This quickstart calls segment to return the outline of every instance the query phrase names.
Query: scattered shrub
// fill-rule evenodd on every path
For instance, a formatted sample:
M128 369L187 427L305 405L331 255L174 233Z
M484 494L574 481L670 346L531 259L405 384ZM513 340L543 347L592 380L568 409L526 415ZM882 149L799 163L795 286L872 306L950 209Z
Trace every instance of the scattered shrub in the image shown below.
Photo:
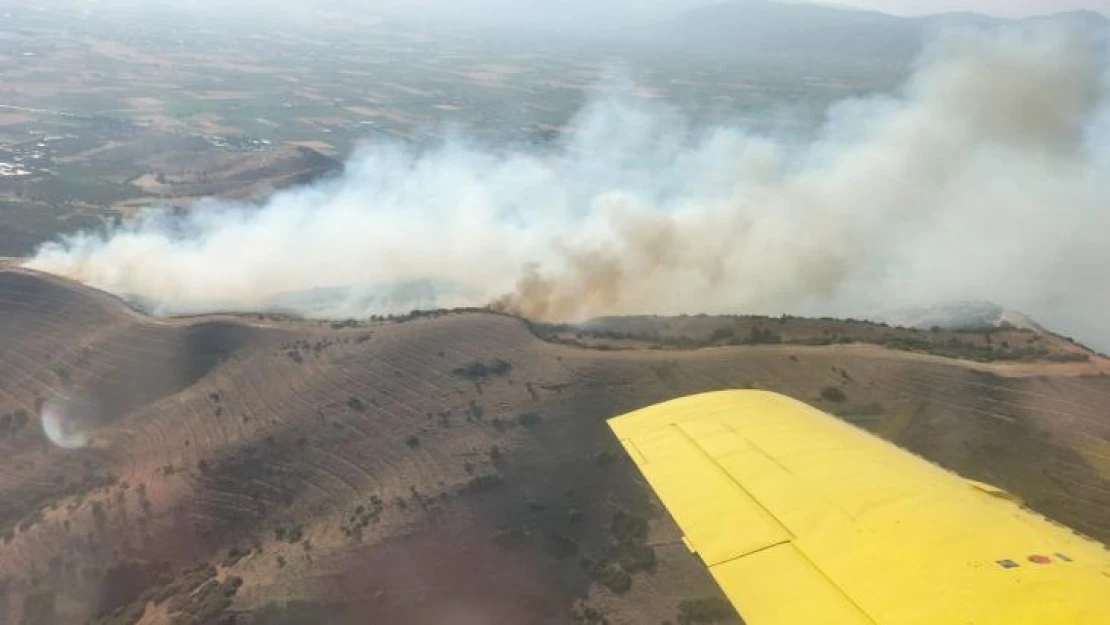
M616 552L613 559L620 564L623 569L629 573L635 573L641 571L650 571L654 570L656 563L656 556L654 550L651 546L644 544L639 544L635 545L622 545Z
M732 607L725 599L718 597L709 597L697 599L680 601L678 608L678 622L682 625L709 624L730 620L735 620L737 615Z
M625 511L617 511L614 515L610 525L610 532L619 544L630 545L641 544L646 541L648 530L648 524L646 520Z
M1052 353L1047 356L1047 360L1060 363L1067 362L1087 362L1091 359L1088 354L1076 352L1066 352L1062 353Z
M710 334L709 339L710 342L716 342L727 341L735 337L735 330L730 327L723 327L715 330Z
M487 363L479 361L474 361L453 370L455 375L471 380L478 381L484 381L490 377L507 375L512 370L512 365L508 362L501 359L495 359Z
M563 560L575 555L578 551L578 546L576 542L568 536L560 534L549 534L546 542L544 546L545 552L553 558L559 560Z
M243 558L250 554L250 549L242 549L238 547L235 547L228 551L221 564L226 568L232 567L236 564Z
M595 455L595 460L599 465L604 466L612 464L617 458L616 452L610 449L605 449L597 452Z
M750 330L747 343L752 345L763 344L777 344L782 342L781 336L768 328L754 327Z
M480 493L492 490L502 485L503 481L499 475L493 474L483 474L471 478L466 485L463 490L470 493Z
M630 590L632 581L630 575L615 562L596 562L585 558L583 562L583 568L590 579L617 594L622 594Z

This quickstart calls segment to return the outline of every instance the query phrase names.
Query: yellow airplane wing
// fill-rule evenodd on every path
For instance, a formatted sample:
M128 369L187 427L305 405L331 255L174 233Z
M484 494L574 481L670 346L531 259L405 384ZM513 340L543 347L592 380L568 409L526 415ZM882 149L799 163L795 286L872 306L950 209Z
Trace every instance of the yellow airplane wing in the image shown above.
M1103 546L1021 507L1003 491L962 478L806 404L768 391L711 392L658 404L609 420L609 425L682 530L688 547L697 553L748 625L986 625L1110 625L1110 555Z

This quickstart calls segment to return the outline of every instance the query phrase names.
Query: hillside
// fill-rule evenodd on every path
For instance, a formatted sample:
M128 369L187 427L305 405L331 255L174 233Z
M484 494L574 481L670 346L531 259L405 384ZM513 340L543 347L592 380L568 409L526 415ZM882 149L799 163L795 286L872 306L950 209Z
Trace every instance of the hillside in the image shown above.
M1009 489L1038 510L1102 540L1110 538L1110 419L1102 408L1110 392L1107 361L1089 353L1087 362L974 363L874 345L724 345L695 349L591 349L541 340L521 319L477 312L437 313L373 322L307 322L268 316L217 316L164 320L139 315L111 296L66 281L20 270L0 271L0 620L7 623L217 623L602 623L674 623L683 601L715 596L717 591L604 426L604 418L668 398L713 389L759 386L811 402L968 476Z
M1028 322L1020 327L1003 318L994 325L904 327L883 322L850 319L746 316L683 315L678 317L634 316L597 318L578 325L534 323L530 326L537 335L551 342L605 350L648 349L690 349L719 346L772 345L823 346L865 344L918 353L979 362L1072 363L1088 363L1100 356L1074 340L1056 335L1030 323L1023 317L1010 313L1015 320Z
M288 145L261 151L221 153L210 151L188 155L174 154L170 160L152 162L156 172L139 177L133 184L147 193L166 198L200 198L212 196L231 198L249 198L284 188L309 184L340 170L343 166L335 159L303 146Z

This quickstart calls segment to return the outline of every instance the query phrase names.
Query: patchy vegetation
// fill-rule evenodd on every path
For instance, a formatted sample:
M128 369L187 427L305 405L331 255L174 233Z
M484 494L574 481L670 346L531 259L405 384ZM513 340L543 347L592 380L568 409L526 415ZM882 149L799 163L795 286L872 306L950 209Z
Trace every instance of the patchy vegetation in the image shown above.
M217 570L210 564L205 563L185 571L175 579L167 583L150 587L137 598L117 608L110 613L102 615L89 622L93 625L134 625L141 620L149 603L159 607L164 604L172 623L195 624L222 623L226 612L243 581L239 576L230 576L222 581L216 580Z
M680 625L689 625L710 624L722 622L733 622L737 620L736 612L724 598L718 597L702 598L682 601L678 607L678 615L677 619Z
M501 486L504 480L498 475L494 474L483 474L471 478L462 490L469 493L480 493L487 492Z
M191 593L202 584L216 576L217 571L212 565L205 563L188 570L181 577L161 587L150 592L145 598L157 605L176 595Z
M563 534L557 534L553 533L548 535L544 545L545 552L553 558L559 560L565 559L575 555L578 551L578 544L571 538Z
M318 623L323 624L335 622L343 612L340 606L313 601L291 601L283 603L270 603L253 612L249 621L250 625L302 625L312 623Z
M513 549L522 547L532 543L534 538L530 530L523 528L512 527L498 530L494 536L494 542L500 546L507 549Z
M504 462L504 456L499 446L493 445L490 449L488 454L491 462L496 466L501 466Z
M341 531L347 536L356 539L361 539L365 528L372 523L377 523L384 508L384 503L378 495L372 495L368 503L358 505L346 519L341 527Z
M604 449L597 452L594 457L596 463L601 466L607 466L614 463L619 457L617 452L611 449Z
M648 531L648 524L646 520L624 511L619 511L614 514L610 527L610 532L619 544L626 545L642 544L646 540Z
M1090 362L1090 357L1087 353L1073 352L1065 352L1063 353L1051 353L1045 356L1045 359L1049 361L1062 363L1067 362Z
M877 345L892 349L925 353L944 357L982 362L1047 361L1052 362L1084 362L1090 360L1092 352L1073 342L1068 344L1086 351L1077 352L1062 346L1050 336L1010 325L949 329L933 328L929 330L892 326L882 323L849 319L747 316L682 315L675 317L614 317L597 319L581 325L529 322L529 327L536 336L546 341L596 349L692 349L721 346L784 344L814 346L861 343Z
M252 550L238 547L234 547L228 551L221 564L224 568L229 568L234 566L243 558L250 555L251 551Z
M28 412L22 408L11 413L5 413L0 416L0 438L17 436L26 426L30 420Z
M1047 347L1030 345L1011 347L1009 342L983 345L953 337L941 343L919 338L885 337L880 344L887 348L924 353L951 358L983 362L1008 361L1026 361L1047 360L1053 362L1080 362L1089 360L1089 354L1070 352L1052 352Z
M112 474L102 474L90 471L77 480L70 481L64 478L32 485L27 489L20 492L9 493L6 497L0 499L0 543L7 544L13 540L17 531L24 532L34 527L43 519L43 509L62 499L72 497L77 498L70 501L71 511L82 502L87 494L102 489L106 489L118 483L118 478ZM94 517L98 506L103 514L101 502L94 502ZM96 524L101 527L102 520Z
M26 595L42 588L56 593L56 620L115 625L195 623L194 612L245 625L274 600L340 601L345 611L338 619L410 623L409 615L458 602L455 593L398 593L395 572L403 565L431 588L461 580L460 591L496 606L502 623L571 619L569 598L591 596L573 618L579 622L708 622L720 615L695 598L716 596L712 583L682 548L654 548L653 498L603 419L654 400L738 385L804 393L803 398L910 446L929 441L925 424L940 419L960 446L936 450L940 459L976 478L996 470L1018 493L1090 535L1107 536L1103 483L1067 450L1071 430L1045 423L1053 438L1022 432L1019 398L1035 392L1046 411L1073 413L1072 424L1099 423L1098 403L1110 378L1079 376L1056 389L1050 379L990 375L975 367L866 349L800 347L803 320L761 321L712 336L719 344L775 342L785 345L691 353L601 354L541 344L510 318L477 315L394 327L380 324L332 330L324 320L257 329L240 353L198 383L149 393L150 404L118 411L97 431L98 445L62 454L47 446L38 427L33 395L15 397L0 412L12 414L25 403L30 414L17 440L1 440L14 452L0 517L8 521L15 548L37 569L7 589L8 614L17 625ZM183 366L173 356L182 344L177 323L132 329L132 315L117 321L121 335L142 337L144 349L134 354L100 336L98 323L64 336L71 345L89 345L94 366L71 364L74 380L107 398L132 392L132 371L149 371L150 379L175 378ZM76 479L126 470L130 484L87 493ZM85 592L125 575L143 580L91 605ZM666 328L693 338L710 337L715 328L693 317ZM120 561L165 562L165 572L113 573ZM1035 335L991 332L992 350L1022 345ZM533 565L554 573L543 597L531 597ZM311 613L272 607L274 623L313 622ZM150 461L135 471L126 454L107 453L134 443ZM93 305L35 306L35 310L86 313ZM201 552L217 572L185 570ZM1082 486L1082 497L1058 491L1055 478ZM826 384L846 395L839 403L819 398ZM39 353L14 351L17 362L38 363ZM286 358L293 343L305 362L299 369ZM1049 349L1078 349L1041 334ZM53 384L53 359L37 368ZM247 580L241 590L224 579L237 573ZM356 337L372 330L376 338L359 347ZM942 391L945 405L922 405ZM986 411L999 419L966 418ZM986 334L966 338L987 345ZM1054 368L1067 376L1078 367Z
M572 608L572 618L574 623L581 625L604 625L609 622L607 618L601 610L584 602L579 602Z
M624 511L619 511L614 514L609 529L612 541L603 557L599 559L584 558L581 563L587 575L595 582L618 594L626 592L632 587L632 574L643 571L653 571L656 564L656 556L653 548L646 544L648 532L648 524L645 519Z
M232 600L242 584L243 580L237 576L230 576L221 582L214 579L209 579L193 592L188 594L179 594L172 597L169 602L168 613L182 615L184 623L195 623L199 625L211 622L222 614L231 606Z
M875 402L870 403L839 408L833 413L837 416L849 419L879 417L887 414L886 408L882 405Z
M288 529L281 527L275 528L274 535L276 540L283 541L293 544L300 542L303 537L303 526L299 525L296 525Z
M603 586L612 592L618 594L623 594L631 589L632 582L631 575L615 562L603 560L597 561L590 559L583 559L582 564L584 570L591 580Z
M488 362L474 361L453 370L453 373L458 376L473 381L484 381L492 377L508 375L512 368L512 364L499 358Z
M534 412L526 412L518 416L518 422L522 427L529 428L534 428L539 426L541 422L541 418L540 415Z

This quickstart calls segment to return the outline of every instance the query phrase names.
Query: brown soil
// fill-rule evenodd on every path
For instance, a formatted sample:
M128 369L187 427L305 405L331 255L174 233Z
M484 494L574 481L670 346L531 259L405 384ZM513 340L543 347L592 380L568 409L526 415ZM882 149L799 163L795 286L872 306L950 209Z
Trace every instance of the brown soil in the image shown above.
M674 622L679 601L716 594L712 581L679 542L679 534L603 424L605 418L661 400L700 391L751 386L781 391L822 407L974 479L990 482L1022 496L1031 507L1101 540L1110 539L1110 475L1106 475L1110 419L1104 409L1110 386L1101 358L1087 363L975 364L872 346L757 345L685 350L602 351L544 342L517 318L464 312L362 324L295 321L268 316L214 316L166 320L146 318L110 296L63 280L19 270L3 270L0 281L0 415L26 414L22 428L10 424L0 437L0 552L0 622L18 623L27 610L52 601L55 623L73 623L131 605L143 623L169 622L174 610L198 610L207 587L182 587L186 567L210 563L219 582L243 579L227 607L214 598L197 622L439 623L444 622L565 623L593 608L613 623ZM654 549L654 570L632 572L630 589L615 593L590 579L581 560L604 561L616 538L609 524L618 511L650 521L645 545ZM42 403L62 395L100 407L86 447L66 450L48 442L38 421ZM819 398L824 387L839 387L848 399L835 405Z

